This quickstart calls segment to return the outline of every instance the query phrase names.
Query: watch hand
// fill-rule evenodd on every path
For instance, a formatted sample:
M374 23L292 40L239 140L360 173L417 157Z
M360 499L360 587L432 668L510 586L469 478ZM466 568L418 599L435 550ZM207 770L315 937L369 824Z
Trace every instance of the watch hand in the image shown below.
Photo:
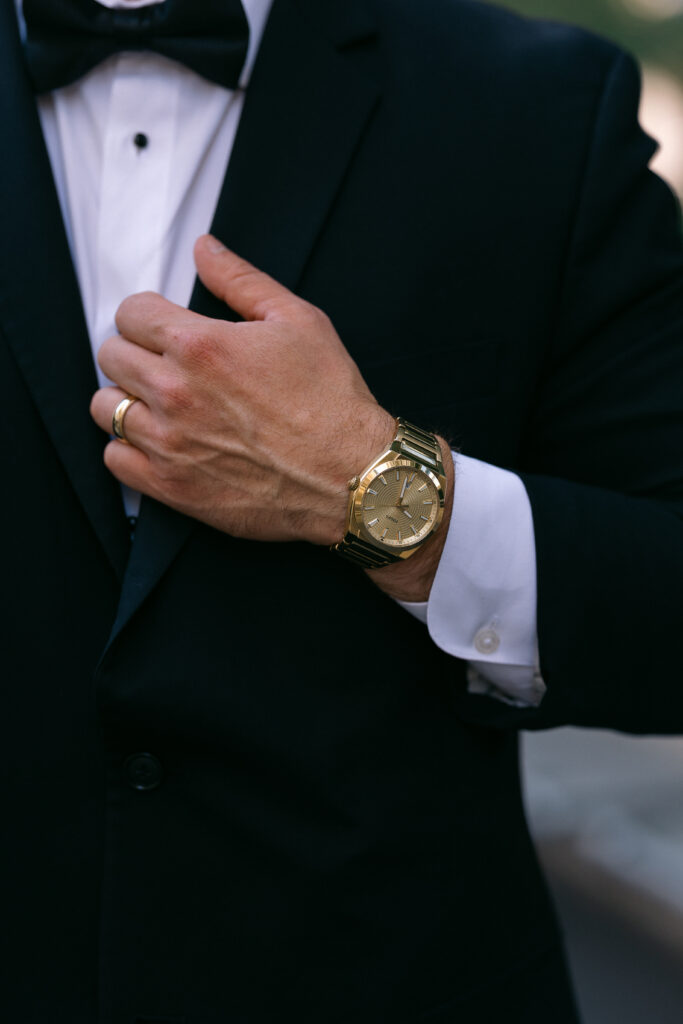
M400 494L399 501L402 501L408 484L408 477L406 476L404 480L403 486Z

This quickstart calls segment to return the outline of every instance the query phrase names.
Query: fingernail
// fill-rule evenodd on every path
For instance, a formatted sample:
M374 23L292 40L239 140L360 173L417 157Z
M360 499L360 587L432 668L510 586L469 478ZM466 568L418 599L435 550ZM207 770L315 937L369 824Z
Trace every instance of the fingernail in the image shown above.
M225 246L217 239L211 235L207 235L207 246L212 253L219 253L225 250Z

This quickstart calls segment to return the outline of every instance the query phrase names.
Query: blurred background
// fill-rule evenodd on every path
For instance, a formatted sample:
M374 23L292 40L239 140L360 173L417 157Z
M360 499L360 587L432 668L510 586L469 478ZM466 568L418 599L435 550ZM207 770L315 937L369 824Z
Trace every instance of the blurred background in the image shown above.
M525 789L530 819L564 927L584 1024L683 1024L683 739L633 738L607 733L567 729L522 737ZM662 145L652 167L683 197L683 0L498 0L503 5L529 16L557 19L581 25L610 38L636 55L643 69L642 124Z

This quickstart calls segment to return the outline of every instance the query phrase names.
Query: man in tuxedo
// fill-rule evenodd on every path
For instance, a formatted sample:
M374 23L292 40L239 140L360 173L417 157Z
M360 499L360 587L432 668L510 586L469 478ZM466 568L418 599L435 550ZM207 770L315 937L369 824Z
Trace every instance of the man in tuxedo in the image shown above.
M2 6L0 119L5 145L0 320L7 542L3 650L7 683L5 895L8 976L2 994L6 1016L30 1024L345 1022L576 1021L557 928L523 818L517 767L517 730L572 723L638 731L678 732L683 710L675 644L683 566L682 257L675 200L646 167L654 147L637 126L638 77L631 60L602 40L462 0L355 0L187 3L182 0L30 0ZM369 468L393 443L443 500L406 557L392 562L384 536L353 534L353 503ZM406 473L391 514L411 520L413 477Z

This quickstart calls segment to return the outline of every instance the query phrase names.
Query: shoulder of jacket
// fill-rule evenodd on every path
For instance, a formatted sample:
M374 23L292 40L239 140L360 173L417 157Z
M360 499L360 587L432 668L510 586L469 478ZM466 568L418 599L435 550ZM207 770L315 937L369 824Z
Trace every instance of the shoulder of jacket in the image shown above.
M624 54L617 45L584 29L555 21L526 18L508 9L477 0L376 0L368 0L374 8L380 35L389 39L397 46L407 45L416 58L438 72L440 64L457 62L479 67L480 73L494 72L497 76L544 82L580 80L597 84L603 82L610 68Z

